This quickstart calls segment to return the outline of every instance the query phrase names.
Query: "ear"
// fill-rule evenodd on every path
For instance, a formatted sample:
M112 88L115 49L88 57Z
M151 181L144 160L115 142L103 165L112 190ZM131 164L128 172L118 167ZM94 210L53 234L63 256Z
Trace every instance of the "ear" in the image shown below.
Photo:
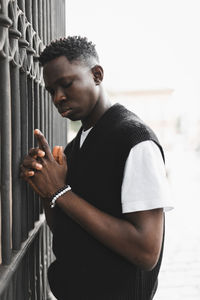
M103 80L104 74L103 68L99 65L95 65L91 70L92 72L94 81L96 85L100 85Z

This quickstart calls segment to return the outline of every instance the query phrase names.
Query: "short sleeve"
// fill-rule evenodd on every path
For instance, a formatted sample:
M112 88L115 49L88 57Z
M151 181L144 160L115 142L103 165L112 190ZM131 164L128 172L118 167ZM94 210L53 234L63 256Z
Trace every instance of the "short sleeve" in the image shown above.
M148 210L159 208L163 208L165 212L173 208L169 191L169 187L165 167L160 150L156 144L152 141L145 141L138 144L132 148L126 161L123 180L121 194L122 208L122 212L125 213Z

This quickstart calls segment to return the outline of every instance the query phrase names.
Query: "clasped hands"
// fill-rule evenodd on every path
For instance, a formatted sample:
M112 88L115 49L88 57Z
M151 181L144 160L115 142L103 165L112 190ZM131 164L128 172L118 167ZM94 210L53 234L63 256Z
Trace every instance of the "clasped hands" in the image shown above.
M21 165L21 177L28 182L35 192L39 194L43 198L49 198L62 187L66 184L67 165L66 158L63 152L63 148L60 146L54 146L52 154L49 146L47 141L42 133L39 129L35 129L34 134L37 139L39 147L30 149L28 155L24 159Z

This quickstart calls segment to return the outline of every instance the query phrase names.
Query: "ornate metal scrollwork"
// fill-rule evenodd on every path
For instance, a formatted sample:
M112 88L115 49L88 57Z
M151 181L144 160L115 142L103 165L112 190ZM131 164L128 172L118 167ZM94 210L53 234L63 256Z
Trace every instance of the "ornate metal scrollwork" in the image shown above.
M47 266L52 259L51 250L51 237L45 225L41 204L37 196L19 179L19 167L21 160L27 153L29 148L36 147L33 134L34 128L40 128L48 139L50 145L58 144L63 145L66 141L67 123L57 115L50 97L44 87L41 67L37 59L47 43L65 34L65 0L0 0L0 125L0 233L0 299L4 300L27 299L48 299L48 287L46 283Z
M7 58L4 50L6 38L8 37L9 59L12 64L20 67L22 71L27 73L29 76L34 78L37 82L41 82L41 69L37 60L38 57L44 47L44 45L37 32L34 30L32 25L27 19L24 12L17 6L17 1L13 0L8 1L0 0L0 59Z

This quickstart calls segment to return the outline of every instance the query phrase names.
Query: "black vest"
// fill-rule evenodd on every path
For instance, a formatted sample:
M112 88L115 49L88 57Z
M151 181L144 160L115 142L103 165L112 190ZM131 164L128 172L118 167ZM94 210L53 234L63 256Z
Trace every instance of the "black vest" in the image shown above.
M51 277L58 280L59 287L56 292L59 299L68 300L147 300L152 299L154 293L157 285L157 278L160 267L162 252L161 250L160 258L155 268L151 272L143 271L122 257L106 247L95 239L59 209L60 208L56 208L56 224L53 241L53 249L57 260L51 268ZM152 140L158 145L164 158L162 149L153 131L142 122L136 115L129 111L119 104L115 104L105 113L89 133L81 148L79 146L81 131L80 129L75 139L67 145L65 152L68 164L68 168L67 183L71 186L72 191L99 209L113 216L123 219L121 204L121 188L125 163L129 153L132 147L141 142L147 140ZM52 289L52 283L50 278L50 285Z

